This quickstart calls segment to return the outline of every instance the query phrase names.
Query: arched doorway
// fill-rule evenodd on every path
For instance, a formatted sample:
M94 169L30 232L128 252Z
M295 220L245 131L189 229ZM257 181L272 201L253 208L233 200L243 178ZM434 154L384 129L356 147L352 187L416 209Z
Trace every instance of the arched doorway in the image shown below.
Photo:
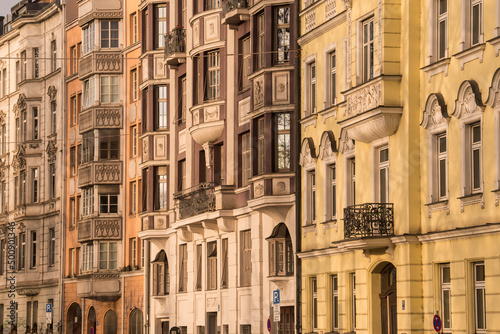
M129 316L129 334L142 334L143 332L143 314L141 310L137 308L133 310L132 310Z
M66 333L69 334L81 334L82 328L82 313L80 305L77 303L72 303L68 310L66 322Z
M92 306L91 306L88 313L87 324L87 334L95 334L97 333L96 326L96 315L95 308Z
M382 270L380 274L380 296L379 294L380 301L382 334L397 334L397 301L396 278L396 269L393 264L388 263Z
M115 311L113 310L108 310L105 315L103 323L104 323L103 329L103 333L106 334L116 334L117 332L117 316Z

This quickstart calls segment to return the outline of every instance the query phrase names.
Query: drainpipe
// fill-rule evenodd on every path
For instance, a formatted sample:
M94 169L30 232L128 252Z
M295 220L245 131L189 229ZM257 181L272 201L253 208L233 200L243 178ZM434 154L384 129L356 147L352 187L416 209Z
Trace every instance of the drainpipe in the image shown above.
M145 334L149 334L150 324L149 326L150 308L149 299L150 291L150 287L149 283L150 279L150 241L144 239L144 268L143 266L144 274L144 308L145 310L144 314L145 318L144 320Z
M301 259L297 256L301 249L301 168L296 161L295 166L295 200L296 238L296 247L295 251L296 265L295 271L296 289L295 315L296 329L295 333L300 334L301 332ZM295 65L295 120L296 132L294 149L295 147L295 158L297 162L300 152L301 142L301 126L299 121L301 114L301 92L300 88L301 82L301 70L300 63L301 55L297 41L300 34L300 19L299 15L298 2L295 2L295 17L296 27L295 32L296 36L294 45L296 50L298 50L296 54Z

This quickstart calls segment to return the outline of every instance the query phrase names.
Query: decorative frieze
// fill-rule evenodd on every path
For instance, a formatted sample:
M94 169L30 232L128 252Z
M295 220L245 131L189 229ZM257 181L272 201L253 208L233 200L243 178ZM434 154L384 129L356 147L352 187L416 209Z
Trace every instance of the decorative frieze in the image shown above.
M122 219L119 217L107 218L99 217L95 217L90 219L78 222L78 240L79 242L91 240L96 240L109 239L116 240L121 239L122 231Z
M13 158L12 164L14 171L14 172L18 172L21 170L26 168L26 158L25 156L26 154L24 145L18 143L16 152Z
M336 0L327 0L325 4L325 8L326 12L325 14L326 16L326 20L328 20L334 17L336 13Z
M381 104L382 100L381 91L382 87L382 83L379 81L364 87L352 93L346 95L347 100L346 117L352 117L354 116L375 108Z
M123 122L123 107L95 107L84 111L79 114L79 132L82 133L96 128L101 129L121 129Z
M315 8L310 9L305 15L305 31L308 32L313 29L314 29L316 25L315 14Z
M111 164L100 164L95 166L95 183L116 183L120 182L121 176L121 165Z

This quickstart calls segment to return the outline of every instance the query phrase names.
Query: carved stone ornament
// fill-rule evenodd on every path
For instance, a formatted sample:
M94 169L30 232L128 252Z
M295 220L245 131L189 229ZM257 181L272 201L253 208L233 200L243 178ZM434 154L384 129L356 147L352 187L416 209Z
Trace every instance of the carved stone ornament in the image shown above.
M26 167L26 159L25 154L26 154L24 145L20 144L17 145L17 150L13 158L12 164L14 171L14 172L18 172Z
M6 175L5 164L5 159L0 159L0 180L4 180Z
M447 108L445 104L444 105L444 100L441 94L437 93L436 94L432 94L428 97L425 110L423 112L423 117L420 125L425 129L429 129L449 122L450 118L447 112Z
M336 153L337 152L337 148L335 139L334 135L332 131L324 131L321 138L319 152L319 158L323 160L326 159L333 157Z
M500 107L500 68L498 69L497 69L493 77L492 81L491 86L489 89L489 94L488 99L486 102L486 104L493 108L495 108Z
M315 152L314 143L312 139L313 138L308 137L304 139L302 143L300 157L299 164L303 167L311 165L315 163L316 155L315 157Z
M254 79L254 104L255 106L260 105L264 103L264 78L262 75L261 77Z
M352 0L343 0L345 8L345 9L352 8Z
M355 148L355 144L354 140L349 137L348 131L344 130L341 133L339 147L339 152L343 154L351 152L353 152Z
M15 117L18 117L20 112L26 110L27 106L26 102L26 98L25 94L20 94L18 100L14 106L13 109L13 111L15 115Z
M209 170L212 167L213 163L213 144L209 143L206 143L202 145L202 146L205 152L205 158L206 166Z
M57 147L56 140L54 139L50 140L49 140L46 148L47 158L49 163L54 163L56 160Z
M328 20L334 17L336 13L336 0L327 0L326 3L325 8L326 6L326 20Z
M484 105L482 104L481 95L478 86L476 82L471 80L463 82L460 87L455 105L455 109L452 115L456 117L457 119L466 118L471 115L484 111Z
M96 59L96 67L98 71L120 71L121 69L121 55L119 54L97 54Z
M143 155L144 159L148 160L148 138L146 138L148 137L144 138L142 142L143 144Z
M54 86L49 86L47 93L47 95L48 95L51 102L56 100L57 90Z
M347 94L347 108L346 113L347 117L352 117L357 115L361 113L375 108L381 104L381 97L382 82L376 82L354 92L350 94Z
M0 124L5 124L6 116L6 114L2 111L4 110L0 110Z

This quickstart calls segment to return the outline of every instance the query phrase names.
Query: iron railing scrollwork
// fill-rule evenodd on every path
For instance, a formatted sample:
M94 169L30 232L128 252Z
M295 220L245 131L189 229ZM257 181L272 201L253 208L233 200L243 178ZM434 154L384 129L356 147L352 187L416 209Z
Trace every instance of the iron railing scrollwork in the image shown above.
M394 234L394 218L393 203L366 203L362 204L349 206L344 209L344 235L346 239L353 238L357 238L375 236L389 236Z
M179 26L172 29L170 33L165 34L165 59L175 53L181 52L185 52L186 38L186 30Z
M194 187L186 189L178 193L174 194L174 198L177 200L177 204L179 209L180 219L184 219L206 212L215 211L215 204L214 183L201 183Z
M223 0L222 7L223 5L222 16L223 17L229 12L232 10L240 8L246 8L248 7L247 0Z

